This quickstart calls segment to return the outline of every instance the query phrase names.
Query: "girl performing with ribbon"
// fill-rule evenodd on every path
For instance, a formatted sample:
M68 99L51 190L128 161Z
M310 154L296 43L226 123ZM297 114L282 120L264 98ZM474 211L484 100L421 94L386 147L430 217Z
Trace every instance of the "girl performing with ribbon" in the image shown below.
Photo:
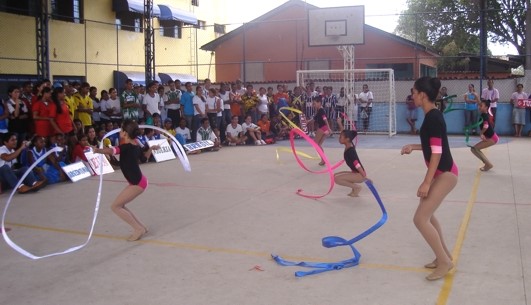
M131 241L139 240L143 235L147 233L147 227L143 224L138 219L125 205L133 200L139 195L144 192L148 185L148 180L141 172L138 161L142 153L141 148L136 142L136 137L141 134L138 124L134 121L128 119L123 122L120 134L120 144L118 147L104 148L94 148L94 152L111 155L120 154L120 167L124 176L129 183L115 199L111 206L112 211L133 228L133 234L126 240ZM159 149L155 147L152 149Z
M315 133L315 137L314 139L321 149L326 136L330 134L331 131L330 126L328 121L324 110L322 107L322 103L321 96L316 96L312 98L313 106L315 110L315 114L314 118L308 121L308 125L312 126L310 130L316 129ZM319 165L323 166L325 165L325 161L321 158ZM316 123L318 129L314 128Z
M482 122L482 127L480 131L480 135L481 141L476 144L471 148L471 152L485 164L480 170L482 171L486 171L490 170L493 166L492 164L481 151L483 149L495 145L499 139L497 135L494 131L491 123L492 119L488 112L490 105L490 100L481 100L479 108L481 114Z
M344 130L341 117L337 117L337 122L340 132L339 143L345 145L344 158L346 164L350 167L351 171L342 171L334 174L334 180L337 184L351 188L353 190L347 195L353 197L358 197L361 188L358 184L362 183L367 179L365 170L360 161L353 142L357 135L357 132L353 130Z
M421 107L426 115L421 127L420 134L421 144L409 144L402 147L401 154L409 154L415 150L422 150L424 158L428 168L423 181L419 187L417 193L420 201L414 216L414 223L436 256L435 260L424 267L436 269L425 278L430 281L442 278L454 267L451 254L444 241L441 227L434 214L446 196L457 184L458 169L452 158L448 141L445 121L442 113L436 107L434 103L441 86L440 79L429 77L421 77L415 81L413 91L413 99L416 105Z

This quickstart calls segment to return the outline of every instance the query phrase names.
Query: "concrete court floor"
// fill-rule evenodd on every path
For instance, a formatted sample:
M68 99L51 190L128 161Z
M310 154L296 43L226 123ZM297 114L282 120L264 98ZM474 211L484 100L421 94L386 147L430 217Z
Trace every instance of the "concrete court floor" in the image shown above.
M485 152L496 167L486 174L478 170L480 163L465 146L464 137L452 136L449 141L460 172L458 185L449 195L437 213L456 264L455 272L443 280L428 282L423 278L430 272L422 265L434 259L430 250L412 223L412 216L417 205L416 190L426 171L420 151L403 157L399 154L401 145L420 142L418 137L403 135L393 137L361 135L358 150L361 160L378 190L388 211L389 219L385 225L355 245L362 255L360 266L299 278L293 272L306 268L278 266L269 255L274 253L293 260L336 261L352 258L352 252L345 247L326 249L321 246L321 238L332 235L351 239L374 224L382 215L369 190L365 186L358 198L347 197L347 188L336 186L328 196L318 200L307 199L294 194L299 187L310 193L326 192L328 184L328 175L309 174L299 167L291 154L280 149L278 161L276 157L277 148L288 147L288 141L262 147L225 147L219 152L189 156L193 172L185 173L177 160L143 165L142 169L151 182L148 190L128 206L151 230L140 242L125 242L130 229L109 210L109 203L126 184L120 171L105 176L102 203L93 238L86 247L74 253L33 261L15 252L4 242L0 243L0 304L199 304L320 304L385 304L520 305L529 304L531 269L531 203L529 139L502 138L500 143ZM33 194L15 196L7 215L9 235L18 244L37 255L60 251L83 242L90 226L97 188L97 178L90 178L74 184L53 185ZM336 137L325 141L325 150L331 161L341 160L343 150ZM307 145L297 141L299 151L315 155ZM317 160L306 160L312 169L318 169ZM1 195L3 209L8 195Z

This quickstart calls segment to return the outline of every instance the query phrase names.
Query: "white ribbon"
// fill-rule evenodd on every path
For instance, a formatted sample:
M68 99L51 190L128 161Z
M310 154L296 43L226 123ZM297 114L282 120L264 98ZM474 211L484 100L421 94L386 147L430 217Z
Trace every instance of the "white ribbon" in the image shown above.
M5 219L8 208L14 195L27 176L32 170L34 168L49 155L53 153L62 151L64 149L60 147L55 147L48 151L31 165L19 180L17 184L13 189L6 203L2 216L2 222L1 229L3 238L9 246L19 253L27 257L35 260L55 256L66 254L80 249L86 246L92 237L100 205L103 180L103 167L100 166L99 184L95 207L90 231L85 242L77 246L72 247L60 252L57 252L41 256L38 256L33 254L19 246L9 238L5 230ZM183 148L176 138L167 131L159 127L148 125L140 125L139 128L148 128L155 129L165 134L171 138L173 147L177 154L185 170L186 171L191 172L191 166ZM103 148L103 140L116 133L120 132L121 128L119 128L106 133L100 144L100 148ZM103 164L103 154L100 154L100 164Z

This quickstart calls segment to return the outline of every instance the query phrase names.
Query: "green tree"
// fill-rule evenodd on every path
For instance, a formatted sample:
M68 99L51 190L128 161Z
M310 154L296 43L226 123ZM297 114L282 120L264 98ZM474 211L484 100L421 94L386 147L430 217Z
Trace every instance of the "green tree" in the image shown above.
M481 0L468 1L464 0L408 0L408 7L399 18L398 24L395 30L396 34L408 39L433 48L441 53L451 45L455 45L459 53L469 53L478 54L480 49L480 13L479 4ZM513 44L521 55L525 54L525 31L526 3L530 0L487 0L486 15L488 37L492 42ZM455 46L451 48L455 53Z

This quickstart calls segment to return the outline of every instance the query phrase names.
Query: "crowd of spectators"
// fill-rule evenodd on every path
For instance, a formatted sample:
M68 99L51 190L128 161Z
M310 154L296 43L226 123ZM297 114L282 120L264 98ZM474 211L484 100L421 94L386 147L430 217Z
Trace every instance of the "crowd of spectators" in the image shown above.
M135 84L128 78L121 91L115 88L100 91L86 82L52 82L47 79L33 83L27 81L19 86L8 87L8 98L0 104L0 130L3 140L0 156L0 182L3 188L14 188L21 174L49 150L61 146L62 151L51 154L36 166L20 187L19 192L35 191L49 184L68 180L60 166L79 161L86 161L85 151L101 144L106 147L119 145L119 133L104 139L105 134L119 127L124 119L134 119L141 125L151 125L164 129L183 144L210 139L215 145L208 150L217 151L223 146L242 145L262 145L288 138L292 125L305 126L305 118L311 119L315 113L311 100L318 98L331 122L348 106L356 104L356 99L346 98L343 88L336 96L331 86L321 88L310 83L305 87L294 87L291 91L285 85L278 85L275 92L273 87L254 88L252 84L244 84L239 80L214 87L208 78L198 85L187 82L183 85L179 80L171 81L165 87L154 80L145 86ZM145 154L139 158L139 163L154 160L148 145L149 140L165 138L165 134L154 128L145 128L137 139L138 145L143 147Z

